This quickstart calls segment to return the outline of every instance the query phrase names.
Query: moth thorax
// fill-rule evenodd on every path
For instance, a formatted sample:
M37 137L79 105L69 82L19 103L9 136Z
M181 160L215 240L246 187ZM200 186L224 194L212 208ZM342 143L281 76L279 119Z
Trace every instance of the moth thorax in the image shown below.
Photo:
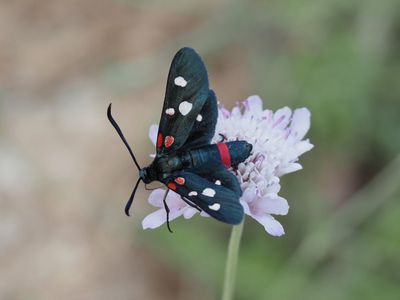
M157 162L159 172L162 173L171 173L177 170L183 169L182 168L182 162L179 156L173 155L175 156L164 157L160 158Z

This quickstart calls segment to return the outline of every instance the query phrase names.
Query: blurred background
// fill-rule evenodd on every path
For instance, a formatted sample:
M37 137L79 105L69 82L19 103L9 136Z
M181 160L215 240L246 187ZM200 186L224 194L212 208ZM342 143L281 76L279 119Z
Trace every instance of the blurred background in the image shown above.
M250 218L246 221L240 256L235 299L399 299L400 295L400 137L400 4L397 0L374 1L161 1L99 0L13 1L1 0L0 5L0 299L219 299L230 227L216 221L198 217L172 222L173 235L164 228L142 231L141 220L153 209L147 202L148 192L141 188L135 199L132 218L124 217L123 208L137 177L137 172L121 142L106 119L106 107L112 100L114 113L143 166L149 163L153 147L148 138L148 127L159 119L169 65L175 52L182 46L191 46L201 54L208 68L211 85L227 108L254 93L264 98L264 106L273 109L307 107L312 111L312 126L308 136L316 147L300 159L305 170L283 177L281 193L291 204L289 216L277 218L284 224L286 235L280 238L271 237Z

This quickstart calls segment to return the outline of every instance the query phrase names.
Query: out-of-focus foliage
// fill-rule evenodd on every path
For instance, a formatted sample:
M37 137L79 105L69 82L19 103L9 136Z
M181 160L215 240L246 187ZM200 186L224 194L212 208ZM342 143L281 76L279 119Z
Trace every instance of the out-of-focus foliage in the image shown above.
M0 206L0 262L3 267L0 276L0 297L6 299L108 299L217 299L221 289L229 227L213 220L198 217L172 222L173 235L164 229L141 231L140 221L151 209L146 205L147 191L139 192L133 206L133 218L126 220L122 213L123 202L136 177L136 171L106 120L105 110L111 97L115 112L142 165L149 162L148 154L153 151L147 136L148 125L158 122L169 63L176 50L184 45L196 48L207 64L212 88L227 107L254 93L265 99L264 108L307 107L312 111L311 141L316 147L300 160L305 170L283 177L282 193L292 206L288 216L280 218L287 234L279 239L268 236L260 225L248 219L245 226L237 278L237 299L327 300L350 299L398 299L400 294L400 157L400 3L394 0L338 1L108 1L77 0L67 1L41 1L0 3L0 80Z

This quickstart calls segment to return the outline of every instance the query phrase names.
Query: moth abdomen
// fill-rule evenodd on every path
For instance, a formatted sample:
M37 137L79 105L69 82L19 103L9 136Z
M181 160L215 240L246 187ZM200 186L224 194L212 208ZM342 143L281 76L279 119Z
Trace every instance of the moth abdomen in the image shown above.
M233 141L231 142L215 144L210 145L190 151L190 156L191 154L194 169L201 168L214 169L212 168L217 167L222 163L225 167L230 168L231 166L235 166L244 161L248 158L250 154L252 149L252 145L245 141Z
M234 141L230 142L227 142L226 145L228 149L231 163L231 166L235 166L242 162L243 162L250 156L252 149L253 148L251 144L245 141Z

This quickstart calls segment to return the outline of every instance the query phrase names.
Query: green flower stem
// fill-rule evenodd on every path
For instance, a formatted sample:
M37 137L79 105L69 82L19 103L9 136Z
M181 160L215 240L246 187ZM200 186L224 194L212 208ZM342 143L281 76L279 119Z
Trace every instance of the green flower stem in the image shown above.
M240 243L244 225L244 220L240 224L232 227L232 229L229 244L225 272L224 284L223 289L222 296L222 300L232 300L234 295L235 287L235 282L237 265L239 253Z

